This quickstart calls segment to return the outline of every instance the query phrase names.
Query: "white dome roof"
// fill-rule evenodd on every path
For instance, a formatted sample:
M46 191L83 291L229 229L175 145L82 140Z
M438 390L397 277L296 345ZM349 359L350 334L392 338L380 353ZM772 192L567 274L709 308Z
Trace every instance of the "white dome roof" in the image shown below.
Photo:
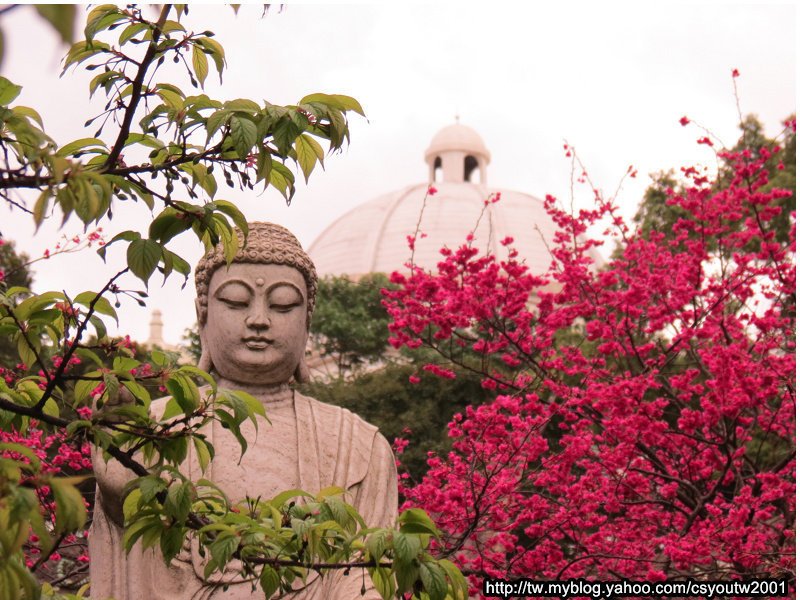
M345 214L326 229L310 246L309 251L320 276L345 274L356 277L372 272L390 273L402 269L412 256L406 237L413 234L422 211L420 232L428 237L417 239L413 261L424 268L434 268L443 258L439 251L442 245L454 249L465 242L468 234L474 230L490 192L483 186L464 182L458 183L441 182L434 184L438 192L428 198L422 213L427 184L420 184L376 198ZM487 248L501 259L507 257L506 250L499 242L508 236L514 238L514 246L533 273L545 273L551 260L545 240L550 243L555 232L555 225L545 211L541 200L519 192L501 190L501 200L488 206L475 233L475 245L483 251Z
M413 235L420 222L414 257L415 264L433 270L443 258L439 251L444 246L454 249L465 243L467 235L474 231L476 248L488 250L501 260L507 258L507 249L499 243L508 236L514 239L513 246L534 274L543 274L552 262L549 250L557 228L546 212L542 200L520 192L489 188L486 184L486 167L490 155L479 135L469 127L457 123L444 128L435 135L426 153L430 181L438 191L425 200L428 183L422 183L378 197L355 208L338 219L319 235L308 250L320 276L345 275L357 277L373 272L389 273L402 270L412 256L407 237ZM500 202L485 204L490 196L500 191ZM480 171L480 183L470 181L472 171Z

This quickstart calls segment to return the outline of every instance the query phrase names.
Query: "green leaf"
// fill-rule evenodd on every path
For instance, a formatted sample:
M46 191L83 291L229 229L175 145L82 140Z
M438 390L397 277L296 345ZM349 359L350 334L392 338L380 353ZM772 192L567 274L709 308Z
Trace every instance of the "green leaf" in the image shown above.
M36 356L33 349L24 336L18 334L17 345L17 351L22 362L30 368L32 366L36 363Z
M324 153L321 147L314 139L307 135L301 134L295 141L294 147L297 155L297 160L301 168L307 184L307 182L317 160L321 161L321 157Z
M149 237L162 243L162 244L167 242L177 235L191 228L192 224L192 218L185 214L171 207L167 207L152 221L149 230Z
M236 205L231 202L224 200L216 200L208 205L218 210L229 217L240 230L241 230L246 237L249 229L246 218Z
M270 505L276 508L280 508L290 500L295 498L302 497L313 499L314 496L300 489L292 489L281 492L269 501Z
M0 442L0 451L8 451L16 453L27 458L33 466L35 470L39 470L41 462L32 449L22 444L11 442Z
M403 593L413 590L419 577L419 567L410 563L407 564L396 561L393 566L397 583L398 592Z
M87 291L79 294L74 298L74 303L89 307L94 301L94 311L97 313L112 317L119 324L118 317L116 311L111 304L108 299L102 296L98 296L95 292Z
M41 590L37 581L29 570L20 563L14 560L9 560L5 566L7 575L13 583L9 586L11 593L7 596L3 596L2 584L0 584L0 597L7 598L19 598L22 600L39 600L41 594ZM22 541L27 537L27 530L23 528L20 529Z
M83 497L74 485L83 481L86 477L73 477L65 478L55 477L50 480L50 486L56 501L56 517L55 532L59 534L78 530L84 526L87 518Z
M256 168L256 181L259 182L263 180L266 181L265 186L270 182L270 174L272 166L272 160L270 152L264 148L259 150Z
M434 561L425 561L420 563L419 568L420 578L424 586L430 597L430 600L444 600L447 595L448 588L444 572L440 566Z
M160 244L148 239L138 239L131 242L127 251L127 262L132 272L146 284L156 267L162 255L162 248Z
M123 515L126 523L131 522L136 514L138 513L140 503L142 496L141 489L135 488L126 496L123 505Z
M162 89L157 89L157 94L163 101L165 105L174 110L178 111L184 109L184 100L181 95L170 89L164 89L162 84Z
M58 156L64 157L72 155L76 155L82 150L89 148L102 148L107 151L105 143L101 140L97 138L81 138L62 146L57 152Z
M224 48L215 40L208 37L199 37L196 41L210 54L218 72L219 73L220 83L222 83L222 75L226 62Z
M155 149L161 149L165 147L164 143L152 136L135 132L131 132L126 139L124 146L126 147L132 144L140 144Z
M76 405L81 405L85 404L88 405L91 393L99 384L99 381L93 380L80 380L75 384L75 388L74 392Z
M89 320L92 325L94 326L98 340L102 340L107 337L107 329L105 325L101 319L96 315L92 315Z
M7 106L18 97L22 89L22 87L13 83L5 77L0 76L0 106Z
M168 567L172 560L180 551L182 547L186 531L183 527L173 526L161 532L160 541L160 549L165 563Z
M453 595L454 600L468 600L469 596L469 590L467 581L460 569L452 562L446 559L439 559L438 564L443 569L449 580Z
M185 27L177 21L173 20L166 20L164 24L161 29L163 33L169 33L175 31L185 31Z
M185 387L184 382L173 376L166 382L165 386L181 408L185 415L190 415L198 408L199 404L193 394Z
M84 348L77 348L74 353L81 358L84 362L88 361L101 368L105 366L101 359L98 357L96 353L91 350Z
M105 257L108 247L120 240L133 241L141 239L141 235L137 232L131 230L127 230L117 234L104 246L98 249L97 253L105 260Z
M117 6L113 4L103 4L92 9L87 17L84 32L87 41L91 41L95 34L106 28L110 25L126 18L121 12Z
M89 42L83 40L73 44L64 60L64 67L62 71L62 76L70 66L77 65L99 54L110 50L110 46L106 43L98 41Z
M394 597L396 588L395 583L390 570L386 568L370 568L369 570L370 576L376 589L384 600L390 600Z
M281 156L287 156L294 143L297 138L303 131L302 127L298 127L296 123L289 118L283 118L278 122L273 131L273 139L278 151Z
M52 398L48 398L43 407L42 410L43 413L49 416L59 418L60 416L60 410L57 402Z
M40 127L44 127L42 118L38 112L32 108L25 106L18 105L11 109L14 114L26 117L35 120Z
M134 381L122 380L121 383L136 399L141 401L147 407L150 403L150 395L146 388L145 388L140 384Z
M202 472L205 472L213 457L212 448L206 441L196 436L192 438L195 450L197 460Z
M288 204L295 193L294 183L294 177L291 171L284 165L272 159L270 174L269 173L270 184L278 190L286 199Z
M379 530L369 535L366 540L366 547L369 553L370 558L377 562L383 557L386 547L386 540L387 532L384 530Z
M121 79L123 75L116 71L105 71L95 76L91 81L89 85L90 97L95 93L98 87L102 86L106 88L107 93L115 80Z
M239 158L243 160L250 154L252 147L257 143L257 128L254 122L245 116L235 115L231 119L231 138Z
M405 511L401 514L398 520L400 527L400 531L404 533L423 534L427 534L439 536L439 531L436 526L424 510L417 508L413 508Z
M300 100L299 104L303 104L315 102L324 104L343 111L352 110L365 117L363 109L358 101L349 96L337 94L329 95L331 94L316 93L306 96Z
M160 532L162 528L161 519L157 516L149 516L134 522L128 527L126 527L123 536L123 545L127 552L130 550L139 538L149 531L156 530Z
M166 489L166 482L159 477L152 475L150 476L143 477L136 480L139 490L141 490L142 498L143 502L148 503L152 501L160 492Z
M52 191L49 187L44 189L38 198L34 207L33 214L37 232L44 219L49 207L50 200L52 197Z
M223 532L218 535L216 540L209 545L209 550L213 558L222 569L230 560L234 552L237 548L239 544L239 538L226 532Z
M417 555L421 549L420 539L416 536L412 534L407 534L396 532L393 535L393 545L397 559L404 563L409 564Z
M211 138L227 120L232 115L231 111L223 109L216 111L209 116L206 122L207 136L207 143Z
M264 565L259 578L259 582L265 598L270 599L280 586L281 579L277 572L270 565Z
M224 102L224 108L234 112L241 112L250 115L254 113L258 114L262 108L255 102L248 99L235 99Z
M166 514L181 522L185 521L189 514L195 493L194 487L190 482L186 481L181 483L176 483L170 486L167 493L167 498L164 507Z
M47 20L60 36L62 41L67 44L72 43L74 35L74 26L76 14L76 5L72 4L36 4L35 7L38 13Z
M148 25L144 23L134 23L127 26L120 34L118 43L120 47L129 41L135 36L141 32L148 29Z
M179 372L182 373L198 377L206 381L211 389L212 393L216 393L217 389L217 385L216 382L210 374L192 365L184 365L180 367Z

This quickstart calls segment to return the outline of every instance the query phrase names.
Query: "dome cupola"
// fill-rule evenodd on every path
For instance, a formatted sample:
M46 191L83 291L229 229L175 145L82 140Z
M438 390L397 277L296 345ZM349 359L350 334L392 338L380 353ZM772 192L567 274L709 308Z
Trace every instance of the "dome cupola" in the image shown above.
M487 187L485 170L491 156L480 136L473 129L456 122L440 130L433 138L425 154L425 160L429 168L429 179L380 196L362 204L341 216L321 233L308 249L319 275L346 275L355 280L366 274L374 272L390 273L402 269L411 257L408 236L417 231L421 234L415 242L414 259L416 266L434 270L442 259L441 248L445 246L454 249L464 243L468 234L473 234L476 245L502 259L506 257L508 250L502 242L507 236L514 239L514 246L533 274L546 273L552 259L548 245L555 238L556 226L540 199L521 192ZM499 194L500 202L488 202ZM428 192L433 182L436 192ZM474 181L479 173L481 181Z
M479 134L469 127L457 122L440 130L433 138L424 156L429 168L429 184L440 181L457 183L462 182L471 182L486 185L486 168L490 161L490 154Z

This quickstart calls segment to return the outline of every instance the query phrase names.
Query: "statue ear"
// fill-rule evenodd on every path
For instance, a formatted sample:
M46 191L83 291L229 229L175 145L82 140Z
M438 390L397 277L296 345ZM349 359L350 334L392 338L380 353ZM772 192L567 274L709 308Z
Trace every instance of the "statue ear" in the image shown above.
M298 364L293 375L296 382L299 383L308 383L310 380L310 372L308 367L305 361L305 357L303 357Z
M198 368L209 373L213 370L213 365L205 336L205 320L202 318L199 299L195 299L195 306L197 315L198 329L201 346L201 355L198 362Z

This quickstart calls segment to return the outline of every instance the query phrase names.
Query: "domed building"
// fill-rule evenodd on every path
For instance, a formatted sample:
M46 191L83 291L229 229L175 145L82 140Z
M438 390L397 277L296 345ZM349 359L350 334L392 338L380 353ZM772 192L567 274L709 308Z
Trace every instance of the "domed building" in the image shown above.
M443 244L453 249L464 243L468 234L475 230L475 244L503 259L507 252L499 242L508 236L514 239L514 245L533 273L544 273L552 261L547 247L555 234L555 225L545 211L543 201L528 194L488 186L487 170L492 156L478 133L463 124L455 123L440 130L433 138L424 156L428 169L427 181L380 196L359 206L342 216L321 233L308 249L320 275L346 275L354 279L371 272L389 273L402 268L412 255L406 238L415 232L418 221L420 234L415 245L414 262L423 268L432 269L443 259L439 251ZM485 204L486 200L499 191L500 202ZM430 184L438 191L425 197Z

